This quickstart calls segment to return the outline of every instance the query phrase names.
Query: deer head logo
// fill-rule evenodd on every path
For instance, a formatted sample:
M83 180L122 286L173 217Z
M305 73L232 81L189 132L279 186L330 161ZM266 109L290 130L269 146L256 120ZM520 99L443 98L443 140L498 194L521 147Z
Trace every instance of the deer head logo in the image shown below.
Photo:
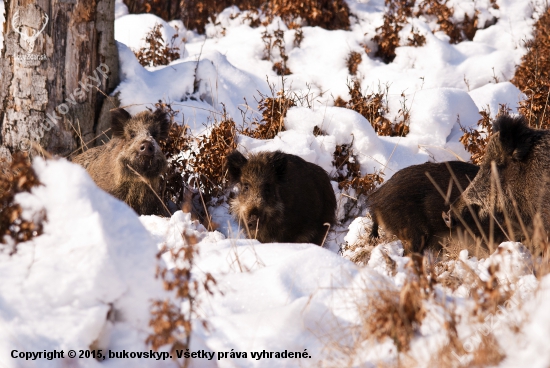
M41 29L38 31L34 29L30 29L30 35L29 35L19 29L23 26L16 27L15 23L19 23L19 10L15 12L12 18L12 27L15 32L21 35L21 37L25 43L27 47L27 53L31 53L33 51L37 37L42 33L46 26L49 20L48 14L43 14L44 23Z

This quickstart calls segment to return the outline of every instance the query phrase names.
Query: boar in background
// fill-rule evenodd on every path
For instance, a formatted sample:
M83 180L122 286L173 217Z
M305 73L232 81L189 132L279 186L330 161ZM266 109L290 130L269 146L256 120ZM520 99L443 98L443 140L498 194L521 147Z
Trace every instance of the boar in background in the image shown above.
M104 145L92 148L75 157L72 161L84 167L98 186L115 197L125 202L140 215L169 215L153 190L159 193L161 175L167 167L167 161L159 146L158 141L167 137L169 126L169 120L166 113L159 109L153 112L145 111L132 117L125 109L119 108L111 111L111 121L112 139Z

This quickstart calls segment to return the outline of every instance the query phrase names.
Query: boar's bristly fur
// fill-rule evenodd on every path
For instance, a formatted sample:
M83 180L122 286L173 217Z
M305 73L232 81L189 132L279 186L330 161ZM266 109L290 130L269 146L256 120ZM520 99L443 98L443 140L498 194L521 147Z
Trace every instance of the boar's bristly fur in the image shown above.
M153 112L145 111L138 114L133 117L123 108L111 110L111 121L112 139L104 145L92 148L75 157L72 161L84 167L98 186L117 198L125 202L140 215L169 215L160 201L152 190L159 192L160 188L160 176L165 170L167 166L167 161L158 144L158 140L165 139L168 133L169 125L169 120L166 113L159 109ZM149 185L141 179L146 179Z
M523 116L500 115L494 125L495 134L490 139L477 176L458 199L453 203L447 215L448 219L447 224L451 227L459 218L470 214L469 206L477 217L483 220L493 216L508 219L509 226L505 223L500 224L508 231L510 238L517 240L531 239L536 241L546 237L546 232L550 230L550 131L530 128ZM493 173L493 167L497 172Z
M448 210L450 202L454 201L460 194L449 170L453 171L463 190L473 180L479 169L476 165L457 161L451 161L446 163L426 163L407 167L394 174L390 179L374 192L370 194L368 200L369 210L373 223L370 237L377 238L379 225L387 232L394 235L402 241L406 252L421 252L426 249L440 249L440 242L449 237L450 232L441 217L442 212ZM450 196L449 202L440 193L426 174L429 174L442 191Z
M230 183L237 184L239 189L237 197L230 202L233 215L248 232L251 237L263 242L308 242L321 245L330 226L335 224L336 200L329 176L321 167L308 162L297 156L280 152L262 152L250 155L248 159L239 152L235 151L228 155L226 164Z

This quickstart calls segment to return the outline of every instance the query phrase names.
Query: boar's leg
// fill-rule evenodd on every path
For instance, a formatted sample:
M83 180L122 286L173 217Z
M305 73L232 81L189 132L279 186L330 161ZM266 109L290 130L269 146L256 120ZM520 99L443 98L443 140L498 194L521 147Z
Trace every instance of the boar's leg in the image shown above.
M375 239L379 239L380 235L379 234L379 225L377 221L373 218L373 221L370 234L369 236L370 240L374 241Z
M429 244L431 236L427 234L423 234L421 235L415 236L411 242L412 249L409 250L413 253L422 253L427 244Z

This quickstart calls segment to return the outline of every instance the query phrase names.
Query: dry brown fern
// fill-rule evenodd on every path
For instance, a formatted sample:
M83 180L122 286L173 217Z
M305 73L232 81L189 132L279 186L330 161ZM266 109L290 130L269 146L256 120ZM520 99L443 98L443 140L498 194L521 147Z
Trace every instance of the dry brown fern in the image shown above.
M22 152L17 152L13 154L11 163L0 163L0 169L2 173L0 176L0 244L6 245L2 249L8 248L10 255L17 253L17 244L28 241L37 236L41 235L43 230L43 222L47 219L44 213L40 214L38 221L34 222L23 218L21 206L15 202L15 195L22 192L30 192L33 187L41 185L31 165L28 155Z

